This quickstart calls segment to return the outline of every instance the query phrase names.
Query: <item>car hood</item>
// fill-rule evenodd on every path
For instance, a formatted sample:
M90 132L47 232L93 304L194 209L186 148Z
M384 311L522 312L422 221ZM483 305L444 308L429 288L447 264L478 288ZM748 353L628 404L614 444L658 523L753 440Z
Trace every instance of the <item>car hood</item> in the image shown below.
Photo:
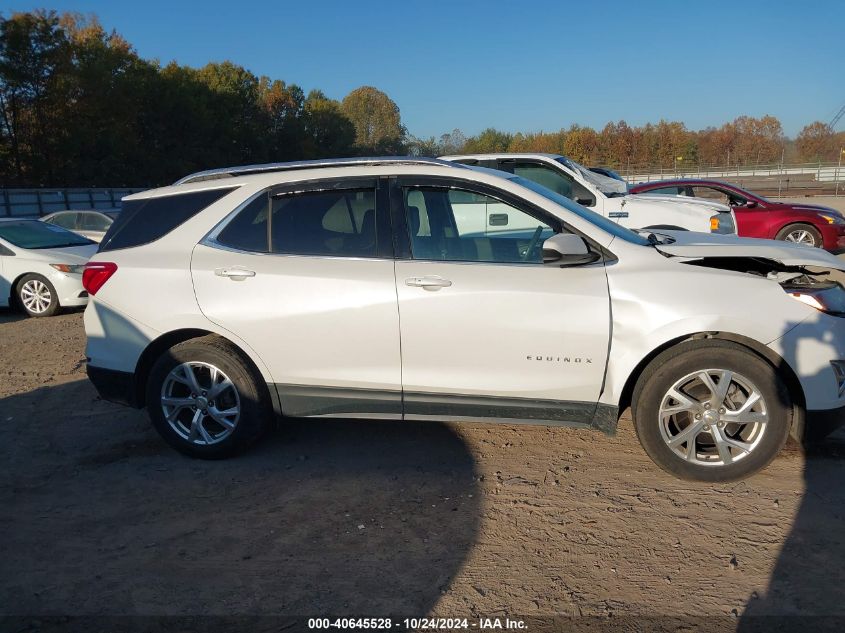
M822 249L781 241L692 232L686 231L660 231L658 235L670 237L675 241L669 244L660 244L655 247L665 255L692 259L709 258L735 258L740 257L772 260L787 266L809 266L845 270L845 261Z
M730 207L717 201L701 198L682 196L677 196L643 193L645 194L632 194L624 197L626 204L636 201L645 201L670 206L675 206L679 204L684 204L711 209L724 213L730 212Z
M87 245L48 249L20 249L21 256L29 259L51 263L82 264L86 263L97 250L98 244L91 244Z
M843 216L842 212L832 208L820 205L807 204L801 203L781 203L785 204L795 211L806 211L820 213L833 214L839 216Z

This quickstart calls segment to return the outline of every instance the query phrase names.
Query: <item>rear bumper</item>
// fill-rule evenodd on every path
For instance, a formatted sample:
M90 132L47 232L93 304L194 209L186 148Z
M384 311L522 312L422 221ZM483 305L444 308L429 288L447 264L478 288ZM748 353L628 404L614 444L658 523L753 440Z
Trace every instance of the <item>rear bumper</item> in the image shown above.
M87 375L102 399L112 402L138 408L135 392L135 381L133 373L125 372L93 366L89 363L87 367Z

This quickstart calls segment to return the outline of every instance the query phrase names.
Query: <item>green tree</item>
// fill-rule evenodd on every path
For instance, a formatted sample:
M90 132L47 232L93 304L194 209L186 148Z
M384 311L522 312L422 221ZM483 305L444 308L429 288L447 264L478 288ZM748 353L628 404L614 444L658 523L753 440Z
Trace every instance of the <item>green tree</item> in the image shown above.
M478 135L470 138L465 143L463 151L467 153L476 153L503 152L508 151L512 138L511 134L497 130L494 128L487 128Z
M318 90L312 90L304 102L305 124L305 129L307 137L307 147L305 155L310 158L341 157L351 155L354 151L356 133L354 125L345 115L339 102L328 98L325 94Z
M55 173L56 145L67 131L61 117L68 105L67 88L63 79L72 65L70 42L55 11L40 10L30 13L15 13L0 22L0 113L2 124L0 142L5 148L4 153L12 162L1 171L12 182L42 181L52 179Z

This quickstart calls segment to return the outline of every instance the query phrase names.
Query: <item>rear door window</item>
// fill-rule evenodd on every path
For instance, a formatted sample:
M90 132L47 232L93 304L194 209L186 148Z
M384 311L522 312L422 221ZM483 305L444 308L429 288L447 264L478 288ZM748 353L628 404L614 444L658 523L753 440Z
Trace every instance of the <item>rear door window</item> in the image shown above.
M362 188L360 189L315 191L273 195L263 194L251 202L222 229L216 238L217 243L230 248L254 252L269 252L281 254L350 257L376 257L376 189Z

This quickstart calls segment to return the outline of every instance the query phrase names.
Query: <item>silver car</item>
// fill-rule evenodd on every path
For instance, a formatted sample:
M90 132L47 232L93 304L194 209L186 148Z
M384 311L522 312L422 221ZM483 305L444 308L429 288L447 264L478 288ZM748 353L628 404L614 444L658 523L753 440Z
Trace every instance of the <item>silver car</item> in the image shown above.
M70 210L54 212L43 217L41 221L67 229L99 243L119 213L120 209L109 209L107 210Z

